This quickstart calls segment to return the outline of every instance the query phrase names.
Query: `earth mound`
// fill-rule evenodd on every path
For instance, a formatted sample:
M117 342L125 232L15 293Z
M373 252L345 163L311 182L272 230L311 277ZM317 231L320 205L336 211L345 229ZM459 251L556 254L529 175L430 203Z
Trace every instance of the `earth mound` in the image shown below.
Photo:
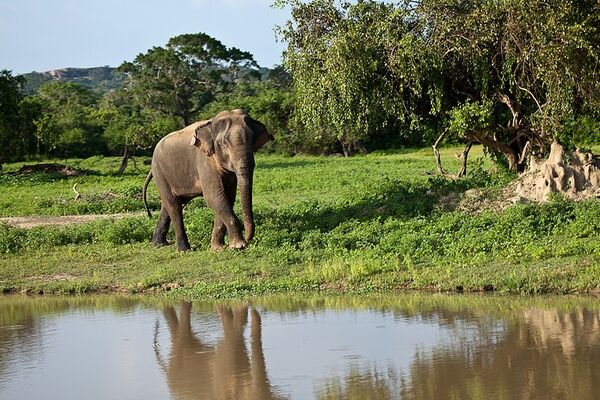
M560 193L573 200L581 200L600 196L600 160L591 153L583 152L578 149L574 151L566 151L563 146L556 142L551 145L551 150L548 159L540 161L532 160L529 169L514 182L505 189L506 195L510 196L512 191L512 200L525 200L541 202L546 200L551 193Z

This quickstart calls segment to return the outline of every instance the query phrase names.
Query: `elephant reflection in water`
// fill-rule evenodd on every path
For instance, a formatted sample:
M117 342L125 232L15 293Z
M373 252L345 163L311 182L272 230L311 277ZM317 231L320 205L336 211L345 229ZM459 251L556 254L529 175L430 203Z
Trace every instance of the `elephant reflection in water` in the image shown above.
M179 399L231 399L266 400L280 398L273 394L267 375L262 346L260 314L254 309L250 307L251 319L251 352L249 357L244 338L244 332L248 317L248 306L240 306L231 308L219 306L217 311L223 327L223 336L216 345L207 345L193 333L190 320L192 305L188 301L180 304L179 317L173 307L166 308L163 313L169 329L171 340L171 350L168 362L162 359L159 348L155 346L157 361L167 377L167 381L174 398Z

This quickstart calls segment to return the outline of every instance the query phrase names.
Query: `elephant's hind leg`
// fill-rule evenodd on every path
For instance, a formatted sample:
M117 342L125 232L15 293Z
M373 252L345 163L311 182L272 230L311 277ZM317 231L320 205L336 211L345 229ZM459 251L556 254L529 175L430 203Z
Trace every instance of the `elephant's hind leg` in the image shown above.
M167 234L169 229L170 223L170 218L167 210L163 205L161 208L160 215L155 228L154 232L152 236L151 243L156 246L161 246L168 245L167 238Z
M183 205L180 199L171 195L164 195L160 197L163 199L163 206L166 210L170 219L174 227L178 251L187 251L191 250L187 235L184 228L182 211L183 213Z

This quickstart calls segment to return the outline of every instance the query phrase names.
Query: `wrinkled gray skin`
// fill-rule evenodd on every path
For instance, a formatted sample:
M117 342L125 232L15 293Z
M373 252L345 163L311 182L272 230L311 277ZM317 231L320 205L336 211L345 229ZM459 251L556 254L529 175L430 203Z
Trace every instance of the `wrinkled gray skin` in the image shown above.
M144 185L144 203L149 215L146 200L146 188L153 177L160 195L162 204L160 216L152 237L152 243L158 246L167 244L166 238L170 223L173 223L178 251L190 251L190 245L184 228L182 214L183 206L193 198L203 196L207 204L215 213L211 244L213 251L225 248L224 238L226 231L229 235L229 248L244 249L254 235L255 227L252 208L252 191L254 162L254 153L273 137L262 123L253 119L243 110L236 109L232 111L222 111L210 120L197 122L164 137L157 145L154 151L151 170ZM243 237L240 222L233 210L237 186L239 188L243 217L244 233Z

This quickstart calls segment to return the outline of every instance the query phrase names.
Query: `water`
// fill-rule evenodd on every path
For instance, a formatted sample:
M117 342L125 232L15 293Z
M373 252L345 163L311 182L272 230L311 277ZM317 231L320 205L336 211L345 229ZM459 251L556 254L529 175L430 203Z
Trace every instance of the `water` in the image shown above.
M589 298L549 297L535 298L416 294L408 295L352 297L272 297L243 302L215 303L172 303L156 299L112 297L40 298L0 297L0 399L448 399L598 399L600 388L600 300Z

